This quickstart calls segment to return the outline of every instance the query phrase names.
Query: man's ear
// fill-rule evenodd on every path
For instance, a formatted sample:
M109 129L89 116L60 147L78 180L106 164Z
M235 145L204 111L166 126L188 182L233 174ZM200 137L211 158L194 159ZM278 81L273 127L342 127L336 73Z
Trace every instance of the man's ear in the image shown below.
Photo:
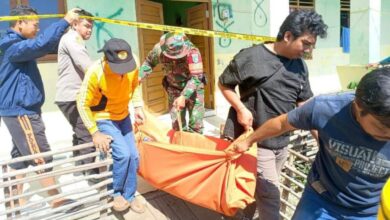
M358 119L365 115L363 112L364 112L363 109L355 99L352 103L352 106L355 118L358 120L360 120Z
M20 31L21 31L21 30L22 26L21 28L23 22L25 21L23 20L17 20L14 26L15 27Z
M72 29L75 30L78 23L78 21L74 22L73 22L71 26Z
M291 42L294 38L294 37L291 31L286 31L284 34L283 40L286 42Z
M359 105L359 104L355 99L353 102L354 107L355 105L356 110L362 111L362 109Z

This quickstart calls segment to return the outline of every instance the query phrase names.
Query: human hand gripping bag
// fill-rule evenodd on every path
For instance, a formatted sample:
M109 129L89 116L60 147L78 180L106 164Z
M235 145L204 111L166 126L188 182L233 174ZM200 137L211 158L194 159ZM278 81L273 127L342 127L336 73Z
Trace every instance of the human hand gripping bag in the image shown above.
M214 137L201 135L201 134L170 130L170 129L149 113L145 113L146 119L144 124L135 128L136 133L137 145L140 156L140 161L138 173L148 182L155 187L184 200L195 204L218 212L228 216L234 216L239 209L243 209L248 205L255 201L254 196L256 184L256 158L257 150L256 146L252 146L249 150L243 153L236 153L230 150L234 144L228 141ZM247 132L237 139L245 138L251 132Z

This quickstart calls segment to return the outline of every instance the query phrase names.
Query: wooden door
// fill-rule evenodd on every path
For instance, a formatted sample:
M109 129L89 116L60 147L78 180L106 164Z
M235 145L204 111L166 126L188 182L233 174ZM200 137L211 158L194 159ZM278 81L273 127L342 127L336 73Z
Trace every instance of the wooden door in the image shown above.
M145 105L145 107L149 112L157 114L165 114L168 110L168 102L167 95L165 91L162 86L162 82L163 74L162 67L159 63L153 70L153 72L142 84L143 98ZM137 21L158 24L164 24L163 13L163 4L145 0L137 0ZM150 51L151 51L155 44L159 42L160 38L163 33L162 31L158 31L143 29L138 29L139 46L140 56L140 65L141 65Z
M214 96L213 91L214 77L212 73L213 71L211 67L211 59L213 59L211 52L211 38L207 37L189 35L190 40L195 44L200 51L202 56L204 71L208 80L208 82L205 88L205 107L210 109L214 108L213 98ZM209 16L208 7L207 3L203 3L196 6L187 9L187 26L191 28L201 29L208 30L209 28Z

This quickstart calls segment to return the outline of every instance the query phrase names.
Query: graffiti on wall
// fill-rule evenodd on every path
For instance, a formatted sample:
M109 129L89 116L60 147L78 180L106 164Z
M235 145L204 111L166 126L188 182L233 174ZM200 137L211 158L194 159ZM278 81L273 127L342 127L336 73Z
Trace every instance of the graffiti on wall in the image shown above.
M104 46L105 41L109 40L110 39L114 37L111 31L109 30L105 27L106 23L104 22L95 21L94 24L94 26L96 30L96 35L97 48L101 49L103 44ZM107 17L107 18L112 19L122 14L123 10L124 10L123 8L119 8L117 11ZM99 17L99 13L97 11L94 16ZM102 35L104 35L104 34L108 36L108 39L107 38L103 38ZM81 7L77 5L76 8L83 8Z
M233 15L232 5L228 3L222 3L216 2L218 3L213 4L213 14L216 25L224 32L229 32L229 28L234 24ZM263 7L264 0L253 0L255 4L254 10L253 13L253 20L254 24L258 27L264 27L266 26L268 22L268 18L266 13ZM224 48L228 48L232 43L232 39L224 38L219 38L218 41L220 47Z
M222 29L223 32L229 32L228 28L232 25L234 24L232 9L232 8L231 4L225 3L217 3L213 5L213 12L214 18L218 27ZM226 48L230 46L232 42L232 39L226 38L219 38L219 46L223 48ZM215 18L216 16L217 14L217 18Z
M254 18L254 24L258 27L263 27L267 24L268 20L267 15L262 7L262 5L264 2L264 0L252 0L254 1L256 6L254 11L254 15L253 20Z
M104 22L95 22L96 32L96 36L97 48L102 48L102 45L108 40L114 37L111 31L109 30L105 27L106 23ZM124 10L123 8L119 8L118 10L106 18L112 19L122 14L123 10ZM95 16L99 17L99 13L97 12L96 11ZM108 36L108 39L106 38L104 38ZM104 36L105 35L107 36Z

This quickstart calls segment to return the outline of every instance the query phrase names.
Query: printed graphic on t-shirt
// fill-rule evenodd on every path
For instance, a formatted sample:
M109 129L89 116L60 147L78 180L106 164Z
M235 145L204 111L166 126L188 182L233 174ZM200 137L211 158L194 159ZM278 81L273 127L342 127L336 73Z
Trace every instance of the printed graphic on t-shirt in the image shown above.
M390 161L383 154L379 152L364 146L356 146L352 145L333 139L329 139L330 154L334 157L335 161L344 171L349 172L352 170L355 172L377 178L382 178L390 174Z

